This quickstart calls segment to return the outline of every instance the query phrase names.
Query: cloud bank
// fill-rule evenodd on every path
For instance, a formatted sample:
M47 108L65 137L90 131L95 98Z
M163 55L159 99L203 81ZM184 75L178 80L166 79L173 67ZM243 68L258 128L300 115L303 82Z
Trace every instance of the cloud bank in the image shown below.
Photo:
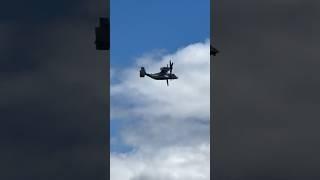
M113 139L111 146L117 146L117 141L133 148L133 150L124 153L114 152L111 153L111 179L116 180L160 180L164 179L168 180L178 180L209 179L210 157L209 137L210 105L210 70L209 39L204 42L198 42L179 49L171 54L164 51L156 51L145 54L135 60L135 65L126 69L112 69L111 100L111 123L115 124L121 121L124 125L120 129L118 133L119 137ZM144 66L147 72L152 73L159 72L159 68L169 63L169 59L174 62L173 72L180 78L169 82L168 88L165 81L157 81L153 80L148 77L140 78L139 73L140 66Z

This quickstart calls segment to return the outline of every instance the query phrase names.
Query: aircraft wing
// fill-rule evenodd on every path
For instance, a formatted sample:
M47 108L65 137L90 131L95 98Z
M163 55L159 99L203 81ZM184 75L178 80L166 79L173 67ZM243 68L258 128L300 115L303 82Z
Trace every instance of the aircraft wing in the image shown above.
M169 71L166 69L162 69L160 73L161 74L165 74Z

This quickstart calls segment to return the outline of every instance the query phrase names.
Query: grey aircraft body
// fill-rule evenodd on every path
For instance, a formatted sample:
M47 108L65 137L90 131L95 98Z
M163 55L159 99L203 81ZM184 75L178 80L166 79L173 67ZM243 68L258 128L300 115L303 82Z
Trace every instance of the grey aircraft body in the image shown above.
M144 67L141 67L140 72L140 77L148 76L149 77L156 80L166 80L167 84L168 87L169 83L168 80L178 79L178 77L174 74L172 73L173 65L173 64L170 60L170 68L167 63L167 67L162 67L161 66L160 71L161 72L152 74L146 73L146 72Z

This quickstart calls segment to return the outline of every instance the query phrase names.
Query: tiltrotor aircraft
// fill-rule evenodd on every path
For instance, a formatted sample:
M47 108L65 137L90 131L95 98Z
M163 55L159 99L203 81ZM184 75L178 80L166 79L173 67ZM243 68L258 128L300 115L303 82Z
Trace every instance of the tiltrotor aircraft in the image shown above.
M173 64L170 59L169 65L170 63L170 67L169 68L168 63L166 67L162 67L161 66L160 71L161 72L152 74L146 73L146 72L144 67L141 67L140 72L140 77L148 76L153 79L158 80L166 80L167 84L168 87L169 85L168 79L169 80L178 79L178 77L174 74L172 72L173 66Z

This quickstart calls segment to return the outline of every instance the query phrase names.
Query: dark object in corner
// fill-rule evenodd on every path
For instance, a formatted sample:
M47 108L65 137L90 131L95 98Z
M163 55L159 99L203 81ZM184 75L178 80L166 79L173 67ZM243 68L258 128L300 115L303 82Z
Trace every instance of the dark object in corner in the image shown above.
M218 54L219 52L217 49L210 45L210 55L216 56L217 52Z
M109 18L104 18L100 17L99 20L99 27L96 27L95 30L95 34L96 40L95 38L96 49L99 50L109 50L110 48L110 23Z

